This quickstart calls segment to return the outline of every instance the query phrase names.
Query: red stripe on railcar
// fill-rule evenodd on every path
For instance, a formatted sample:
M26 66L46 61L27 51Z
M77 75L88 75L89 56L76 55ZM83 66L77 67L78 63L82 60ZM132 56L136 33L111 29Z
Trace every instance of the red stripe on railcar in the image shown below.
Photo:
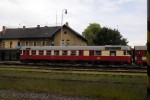
M130 63L131 61L131 57L129 56L53 56L39 55L21 55L20 57L22 61L22 59L37 60L70 60L75 61L79 60L88 61L108 61L121 62L122 61Z

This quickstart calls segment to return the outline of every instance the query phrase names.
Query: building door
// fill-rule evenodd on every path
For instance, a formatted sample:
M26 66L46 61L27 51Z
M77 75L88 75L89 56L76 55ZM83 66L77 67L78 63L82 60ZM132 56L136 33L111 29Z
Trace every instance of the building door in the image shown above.
M1 60L4 61L5 59L5 52L3 50L1 53Z
M20 51L18 51L20 50L16 51L16 60L20 60Z

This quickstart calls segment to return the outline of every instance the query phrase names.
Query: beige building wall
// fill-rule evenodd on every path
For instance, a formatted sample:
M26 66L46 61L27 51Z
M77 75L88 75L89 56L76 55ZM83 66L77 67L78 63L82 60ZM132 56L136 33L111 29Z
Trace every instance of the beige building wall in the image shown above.
M26 46L26 42L30 43L29 44L29 46L34 46L34 42L36 42L36 46L42 46L42 42L45 42L45 46L51 46L52 40L48 39L20 39L22 40L16 39L6 39L8 40L4 39L6 40L2 40L0 44L1 49L2 48L8 48L6 49L11 48L16 48L18 46L18 42L20 42L20 46ZM12 46L11 44L12 42ZM4 43L4 47L3 46Z
M46 39L24 39L20 40L21 44L21 46L26 46L26 42L29 42L29 46L34 46L34 42L36 42L36 46L42 46L42 42L45 42L45 46L51 46L52 40L50 39L44 38Z
M53 42L54 44L54 46L60 46L61 34L59 30L58 34L57 32L54 37L50 38L45 38L35 39L37 38L33 39L35 38L27 39L5 39L0 42L0 46L2 49L3 45L4 42L5 46L4 48L10 48L10 41L11 43L12 41L12 46L11 48L16 48L18 46L18 42L20 42L20 46L26 46L26 42L30 43L29 44L29 46L34 46L34 42L36 42L36 46L42 46L42 42L45 42L45 46L51 46ZM64 44L65 46L67 45L67 41L68 41L70 46L86 46L87 44L87 43L74 33L68 29L66 28L64 28L62 34L62 39L64 40Z
M67 41L70 41L70 46L85 46L88 44L80 38L74 33L72 31L68 30L65 28L64 30L63 28L62 35L62 40L64 40L64 45L66 46L67 45ZM61 31L59 31L56 35L55 33L54 40L54 45L59 46L60 46L61 38Z
M8 49L8 48L16 48L18 46L18 41L19 41L18 39L8 39L8 40L2 40L2 42L1 42L1 48L7 48ZM11 44L11 43L13 43ZM3 45L3 44L5 44ZM3 46L4 46L4 47Z

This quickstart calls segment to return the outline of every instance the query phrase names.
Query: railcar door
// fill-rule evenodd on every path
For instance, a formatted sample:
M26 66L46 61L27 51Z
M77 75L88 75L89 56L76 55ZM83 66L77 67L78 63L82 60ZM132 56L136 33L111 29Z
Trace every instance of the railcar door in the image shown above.
M141 51L138 51L137 59L138 60L136 61L141 63L142 61L142 56Z
M26 50L25 53L25 55L29 55L29 50Z
M79 50L79 56L83 56L83 50Z

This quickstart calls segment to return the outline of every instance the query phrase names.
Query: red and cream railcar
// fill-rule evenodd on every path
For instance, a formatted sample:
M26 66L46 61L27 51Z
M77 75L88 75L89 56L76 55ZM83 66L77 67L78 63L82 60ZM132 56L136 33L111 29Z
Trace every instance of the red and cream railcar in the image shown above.
M51 62L56 61L77 61L82 62L80 61L95 62L100 62L98 63L109 62L126 63L131 63L131 54L130 56L131 48L128 46L29 46L27 47L22 47L21 50L22 52L20 56L20 60L23 61L47 61Z
M135 64L140 65L146 65L147 61L146 63L147 58L146 60L147 50L147 46L134 46L134 55L135 59L134 57L135 61L134 60Z

